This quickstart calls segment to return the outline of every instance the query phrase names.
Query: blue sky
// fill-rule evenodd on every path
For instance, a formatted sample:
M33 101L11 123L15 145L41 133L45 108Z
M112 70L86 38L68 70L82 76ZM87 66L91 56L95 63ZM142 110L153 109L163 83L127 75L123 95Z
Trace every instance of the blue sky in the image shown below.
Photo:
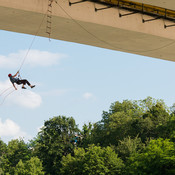
M150 96L157 99L163 99L169 107L175 102L175 92L174 94L175 84L174 78L175 72L175 63L173 62L110 50L58 40L51 40L51 43L47 38L37 37L21 69L21 77L29 80L32 84L36 84L36 88L32 89L22 90L18 85L18 90L9 95L0 107L0 136L3 141L7 142L12 139L22 137L26 140L31 139L37 135L38 130L44 123L44 121L55 116L63 115L69 117L73 116L80 128L84 123L101 121L102 111L108 111L111 104L116 101L121 101L126 99L133 100L139 100ZM0 94L7 88L11 86L7 75L10 73L15 74L19 68L32 41L34 36L4 31L0 30L1 43L0 52ZM8 94L12 88L0 97L0 104L3 100L4 96Z

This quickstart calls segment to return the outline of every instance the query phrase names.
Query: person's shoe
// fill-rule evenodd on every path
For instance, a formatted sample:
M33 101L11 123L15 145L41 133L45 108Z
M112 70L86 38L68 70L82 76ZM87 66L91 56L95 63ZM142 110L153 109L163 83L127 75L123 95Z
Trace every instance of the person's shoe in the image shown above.
M26 89L26 87L22 87L22 89Z
M35 86L36 85L32 85L31 88L34 88Z

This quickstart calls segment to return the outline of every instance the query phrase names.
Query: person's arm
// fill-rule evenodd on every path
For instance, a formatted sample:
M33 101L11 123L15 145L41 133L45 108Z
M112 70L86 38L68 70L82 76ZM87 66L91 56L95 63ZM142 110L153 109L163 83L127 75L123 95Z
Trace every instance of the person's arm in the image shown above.
M12 83L15 89L16 90L17 90L16 85L15 87L14 83Z
M11 77L16 77L18 75L19 71L17 71L17 73Z

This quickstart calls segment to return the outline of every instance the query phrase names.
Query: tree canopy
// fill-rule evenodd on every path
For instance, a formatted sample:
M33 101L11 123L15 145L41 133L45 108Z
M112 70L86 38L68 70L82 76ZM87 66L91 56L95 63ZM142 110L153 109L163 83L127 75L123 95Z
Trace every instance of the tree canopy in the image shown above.
M111 104L109 111L103 111L101 120L94 123L89 122L79 129L73 117L60 116L56 116L44 122L44 125L35 138L28 143L26 143L21 139L15 139L8 142L7 144L0 140L0 174L5 175L65 175L69 174L74 175L148 175L169 175L175 174L175 105L169 108L165 104L162 100L158 100L148 97L147 99L134 101L129 100L117 101Z
M71 156L71 154L67 154L69 155L63 157L62 159L62 163L61 174L65 175L69 174L76 175L84 175L88 174L95 175L106 175L104 174L112 175L116 175L121 174L123 167L124 169L124 165L123 161L122 161L111 147L102 148L99 146L92 145L85 149L83 148L76 148L74 151L74 156Z
M38 156L43 163L44 169L48 174L59 174L59 168L57 168L61 166L61 160L63 156L73 152L73 146L70 141L74 137L76 133L79 133L79 130L76 124L74 119L72 117L68 118L64 116L57 116L59 117L54 117L47 121L46 120L42 129L38 134L38 135L35 147L35 155Z

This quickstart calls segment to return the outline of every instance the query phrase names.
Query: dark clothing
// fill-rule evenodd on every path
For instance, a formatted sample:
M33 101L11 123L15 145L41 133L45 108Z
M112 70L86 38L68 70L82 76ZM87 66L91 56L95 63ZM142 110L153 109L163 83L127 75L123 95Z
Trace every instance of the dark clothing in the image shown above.
M21 79L23 80L18 79L18 81L16 81L16 84L20 85L21 84L26 85L26 82L28 86L32 85L25 79Z
M10 77L10 81L13 83L17 83L18 80L19 82L19 78L15 78L11 76Z

